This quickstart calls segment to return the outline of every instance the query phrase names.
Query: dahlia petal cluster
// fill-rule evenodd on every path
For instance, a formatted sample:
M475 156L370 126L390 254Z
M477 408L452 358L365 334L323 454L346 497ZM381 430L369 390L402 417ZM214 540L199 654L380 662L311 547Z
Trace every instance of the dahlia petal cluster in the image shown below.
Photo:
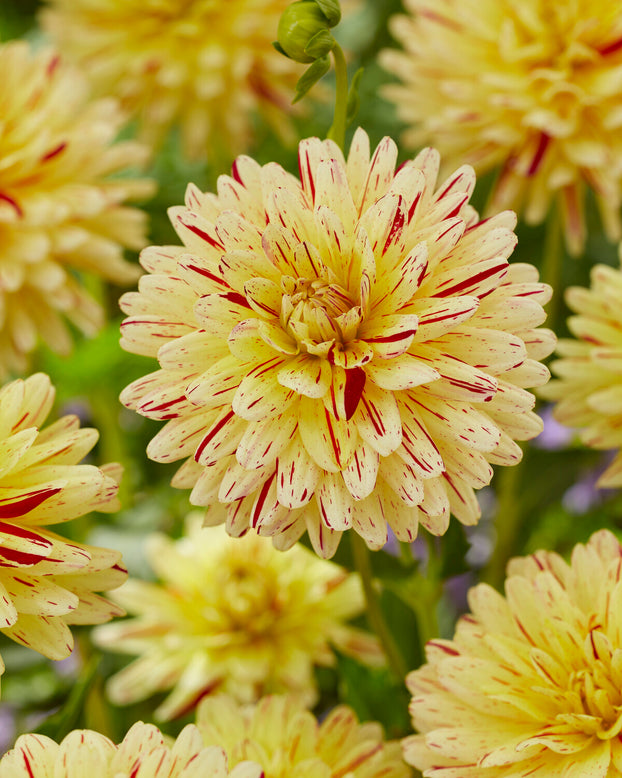
M427 664L409 675L406 682L413 695L411 706L414 727L421 733L403 740L405 759L427 775L448 778L503 778L512 776L613 778L622 775L622 546L612 533L602 530L593 535L587 544L575 546L569 565L557 554L544 551L510 561L504 596L482 583L469 591L470 613L459 621L454 640L433 640L427 646Z
M374 722L359 723L353 711L344 705L335 708L319 723L312 714L291 697L279 696L264 697L256 706L241 706L225 695L207 698L200 703L197 713L197 726L206 745L222 746L232 766L244 760L256 761L264 770L265 778L339 778L408 778L412 772L402 760L398 741L384 741L381 726Z
M320 556L331 557L344 531L353 528L373 550L387 542L387 522L399 540L413 541L419 522L436 536L446 531L451 511L463 524L475 524L481 512L473 491L490 482L493 464L512 465L522 458L516 440L530 439L542 430L528 388L546 382L549 371L537 361L553 350L554 334L539 327L550 292L531 265L507 263L515 243L515 215L507 211L483 222L468 202L476 176L465 166L437 185L439 155L428 148L396 170L397 146L387 137L370 156L368 135L358 129L346 161L334 142L308 138L299 145L300 181L273 163L261 167L247 156L236 159L231 176L220 176L216 196L189 186L185 206L170 209L171 220L184 245L148 248L140 256L147 273L139 282L139 291L123 295L122 346L130 352L157 357L161 369L135 381L121 393L124 404L147 417L168 421L147 447L148 456L159 462L186 460L172 481L177 488L192 488L191 503L208 507L207 524L223 523L234 537L253 528L286 550L308 529L313 547Z
M429 142L439 148L448 164L471 163L479 172L499 167L501 171L491 197L492 210L509 207L522 210L528 223L542 222L554 201L563 213L567 245L574 254L580 252L585 241L584 198L587 187L594 191L609 240L615 241L621 238L620 213L622 188L622 7L607 0L577 0L573 2L551 3L532 0L405 0L406 15L393 16L390 29L404 50L387 50L380 55L383 66L400 80L385 89L386 97L395 103L399 115L408 125L403 142L416 147Z
M97 94L118 96L124 108L139 118L140 138L152 146L158 145L171 126L178 125L186 155L201 159L213 151L244 150L252 143L253 114L260 113L280 134L291 135L288 113L301 67L272 48L280 16L291 0L185 0L98 0L48 0L49 7L41 15L42 25L59 47L86 72Z
M103 323L103 309L81 284L80 274L85 271L121 284L136 280L138 269L123 259L123 247L139 250L146 244L146 214L124 203L150 195L153 188L151 181L116 175L145 160L146 149L134 142L113 142L123 122L117 103L111 99L90 102L86 82L79 71L61 63L58 54L49 49L31 52L27 43L14 41L0 45L0 100L2 119L0 130L0 233L2 241L2 258L0 262L0 376L27 371L27 356L41 338L55 351L67 354L73 341L66 320L87 334L94 334Z
M117 494L120 468L114 464L101 468L79 463L96 443L99 434L93 429L81 429L76 416L65 416L47 426L43 426L53 403L54 391L46 374L35 374L27 379L14 381L0 390L0 632L54 660L69 656L73 646L70 624L98 624L124 612L119 607L95 592L116 588L127 578L119 552L69 541L44 527L74 519L93 510L107 512L118 509Z
M135 617L98 628L94 634L95 641L107 649L137 655L137 659L110 679L106 688L114 704L127 704L161 691L173 690L155 712L156 717L167 720L189 711L201 697L215 690L227 692L242 702L254 701L267 692L290 692L311 706L317 698L313 664L334 665L333 645L346 654L378 664L383 656L375 638L345 623L361 614L365 606L358 576L316 556L301 546L295 546L285 555L275 550L268 539L251 534L238 541L228 536L222 527L202 528L200 512L188 516L185 536L176 541L158 533L147 539L148 558L161 583L153 583L132 579L110 596Z
M605 265L596 265L591 270L591 288L573 287L566 290L565 296L567 304L576 315L570 316L566 322L575 339L566 338L559 340L556 351L560 358L552 363L552 370L557 377L541 390L542 397L557 401L554 411L555 418L565 425L579 429L582 442L586 445L598 449L617 449L615 457L596 483L601 488L616 488L622 486L622 353L622 332L620 328L620 305L622 301L622 271Z
M0 759L0 772L4 778L37 778L98 776L96 778L227 778L265 778L258 764L242 763L229 772L223 748L204 746L200 733L194 725L187 725L171 746L155 726L138 722L132 726L118 746L104 736L92 730L73 730L59 744L47 736L30 734L20 736L13 749Z

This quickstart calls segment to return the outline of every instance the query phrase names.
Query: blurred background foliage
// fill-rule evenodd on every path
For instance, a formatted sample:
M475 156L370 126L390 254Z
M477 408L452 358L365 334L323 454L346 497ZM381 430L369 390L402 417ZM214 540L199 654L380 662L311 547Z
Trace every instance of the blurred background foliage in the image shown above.
M466 590L480 578L500 587L506 558L545 547L564 554L598 528L622 529L622 500L615 493L597 492L593 484L607 462L604 454L582 448L575 437L555 424L544 407L545 433L526 448L524 466L498 473L491 486L479 493L484 515L478 526L467 530L453 519L448 533L441 540L423 534L408 554L396 547L372 555L373 569L382 586L381 605L406 667L415 668L423 661L422 643L433 636L452 637L456 619L467 608ZM155 369L154 361L123 352L118 345L121 316L117 302L122 290L92 282L92 289L108 308L109 324L97 338L88 341L76 333L77 348L66 360L42 351L36 356L36 369L48 372L57 388L56 414L77 413L85 426L95 426L101 438L91 457L95 464L120 460L126 470L121 488L122 509L115 515L94 514L64 525L63 533L75 540L121 549L131 575L152 577L143 552L145 535L156 530L178 537L189 506L187 493L171 489L169 482L176 467L152 463L145 455L145 447L160 426L123 408L117 399L121 389L134 379ZM124 657L98 654L90 645L88 629L76 627L76 649L70 659L54 663L0 636L0 650L6 664L0 706L0 753L19 732L37 730L58 739L75 727L91 727L119 741L135 720L150 720L158 699L122 708L114 708L104 697L104 680L126 663ZM392 106L379 96L379 88L392 78L377 65L377 51L393 44L387 29L387 18L401 9L400 0L364 0L361 10L336 29L336 35L350 55L351 74L361 65L365 68L360 87L361 108L354 124L364 126L374 145L387 133L397 140L401 129ZM408 696L403 681L388 670L371 669L340 655L336 667L317 671L321 697L316 711L320 714L338 702L350 704L362 719L380 720L391 738L409 733ZM169 206L181 203L189 180L206 190L214 186L218 175L227 172L232 159L211 160L208 164L193 164L183 160L174 133L147 172L158 181L158 194L144 206L151 219L150 240L157 245L178 242L165 213ZM590 268L597 263L617 265L617 250L603 236L593 202L588 203L588 244L581 259L563 258L558 309L552 326L562 337L566 332L561 289L573 284L588 285ZM39 42L36 0L0 0L0 35L3 41L21 36ZM268 127L256 122L253 155L261 164L274 160L297 173L296 147L285 147ZM518 225L519 244L512 259L541 266L547 228ZM324 135L331 121L332 106L309 101L306 115L298 121L298 136ZM479 179L473 204L480 209L486 201L493 175ZM353 568L349 542L342 542L334 561ZM192 715L164 727L175 735ZM493 555L499 527L505 530L497 553ZM508 505L503 492L521 496ZM501 504L504 514L496 518Z

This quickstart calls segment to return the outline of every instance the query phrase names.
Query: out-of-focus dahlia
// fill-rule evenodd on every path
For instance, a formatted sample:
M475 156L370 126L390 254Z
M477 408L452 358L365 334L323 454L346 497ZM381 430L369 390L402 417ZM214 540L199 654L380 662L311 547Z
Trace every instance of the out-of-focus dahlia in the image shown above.
M504 597L483 583L469 590L470 613L460 620L453 641L435 640L427 644L427 664L409 675L406 681L413 695L411 710L414 726L421 733L403 740L405 759L429 776L448 778L498 778L525 776L548 778L552 776L615 778L622 774L622 547L609 531L596 532L587 544L574 547L570 565L556 554L542 551L509 561Z
M317 554L332 556L344 530L352 528L375 550L387 541L387 521L400 541L413 541L419 522L437 536L446 530L451 510L463 524L475 524L480 514L474 490L490 482L493 464L514 465L522 455L516 440L536 436L542 421L531 411L535 398L524 388L544 383L549 373L537 360L550 353L555 336L537 327L546 318L541 305L551 294L530 264L507 264L515 243L515 215L508 211L481 222L468 201L476 179L471 168L463 167L437 186L438 153L428 149L396 170L397 147L386 137L370 158L368 136L360 129L354 137L347 164L335 143L311 138L299 144L300 181L273 163L261 167L246 156L235 160L232 177L220 176L217 196L188 187L186 205L169 211L184 246L147 248L140 260L149 273L140 280L140 292L123 295L123 345L127 350L157 357L162 369L134 382L121 394L123 403L150 418L170 420L148 446L148 456L163 463L189 457L173 479L175 487L193 487L191 503L209 506L207 524L226 522L228 533L238 537L251 527L272 538L279 549L290 547L307 529Z
M203 740L195 725L187 725L172 744L155 726L138 722L132 726L118 747L106 737L92 730L73 730L59 744L47 736L36 734L19 736L14 748L0 759L0 774L5 778L85 778L90 775L99 778L227 778L265 778L259 765L246 762L229 771L226 756L222 748L204 745Z
M54 660L64 658L72 651L73 641L68 624L99 624L124 611L95 592L118 587L127 578L119 552L71 542L43 527L71 520L92 510L108 512L117 509L119 466L111 465L101 468L79 463L96 443L99 434L93 429L80 429L78 417L66 416L42 429L54 399L54 391L46 374L36 374L25 380L13 381L0 390L0 632Z
M301 66L276 51L273 46L280 16L291 0L150 0L48 0L49 7L41 16L42 23L61 49L79 63L89 76L98 94L114 94L120 98L124 107L139 117L141 138L151 145L159 144L171 125L179 124L185 153L194 158L202 158L212 150L243 151L251 145L253 113L259 112L281 134L291 132L287 116L296 83L302 72Z
M65 319L89 335L95 333L103 322L103 310L81 283L79 274L86 271L121 284L136 280L137 268L123 260L123 246L137 250L145 246L145 214L123 203L148 196L152 190L152 182L115 175L144 160L146 149L134 142L112 143L123 121L116 102L110 99L89 102L85 78L76 70L60 63L58 55L47 49L33 54L25 42L10 42L0 46L0 99L2 121L0 132L0 376L27 371L27 356L41 337L55 352L68 353L72 338Z
M566 290L565 296L568 306L577 314L568 318L568 327L577 339L561 339L557 346L557 354L562 358L552 363L552 369L557 378L540 391L544 398L558 401L554 411L555 418L567 426L579 428L582 442L597 449L618 449L613 461L599 479L597 485L603 488L622 487L622 351L622 331L620 327L620 307L622 303L622 271L603 265L595 265L591 272L591 288L573 287Z
M595 192L609 239L618 240L621 236L619 212L622 188L622 6L603 0L550 3L534 0L404 0L408 14L392 18L391 30L405 51L386 50L380 62L402 82L387 87L384 94L395 103L399 116L410 125L403 138L408 145L432 144L439 148L447 164L470 163L479 171L501 167L491 200L491 208L521 208L528 223L542 222L554 200L562 210L568 247L577 254L582 248L585 237L583 206L586 185Z
M359 723L353 711L343 705L334 709L319 724L313 715L292 697L278 696L265 697L255 706L237 706L231 698L224 696L208 697L200 703L197 713L197 724L206 745L213 744L223 747L232 766L246 759L259 763L265 771L265 778L336 778L340 776L351 778L408 778L412 772L402 760L398 743L394 741L384 742L381 725L373 722Z
M165 720L183 714L214 689L227 692L243 702L254 701L267 692L293 692L307 704L313 704L316 698L313 664L334 665L331 643L342 651L370 661L382 661L380 649L371 635L346 625L346 620L360 614L365 607L358 577L298 546L283 554L273 549L268 539L249 534L240 541L227 536L223 528L201 528L201 514L188 516L186 536L176 542L159 533L149 538L148 555L152 566L162 581L161 585L131 579L111 596L137 618L100 627L95 634L96 642L111 650L136 654L140 657L110 680L107 688L114 703L125 704L171 688L172 692L154 713Z

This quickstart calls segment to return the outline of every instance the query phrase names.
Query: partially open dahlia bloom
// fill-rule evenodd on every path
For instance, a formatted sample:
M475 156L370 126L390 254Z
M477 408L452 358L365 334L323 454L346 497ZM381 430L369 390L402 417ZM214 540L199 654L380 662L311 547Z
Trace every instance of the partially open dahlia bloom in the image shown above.
M156 146L172 125L179 125L185 152L193 158L202 158L214 151L238 153L251 145L254 114L258 112L281 132L289 129L288 111L302 67L277 52L271 45L275 39L280 15L292 0L111 0L48 0L49 7L41 16L42 25L61 49L84 69L98 94L113 94L121 99L124 108L139 117L141 140Z
M202 700L197 711L197 726L206 745L217 745L223 747L232 766L246 759L259 763L264 770L265 778L372 778L408 778L412 773L402 759L398 742L393 741L385 742L381 726L374 722L359 723L353 711L345 706L336 707L319 724L313 715L291 697L279 696L266 697L255 706L240 706L224 695Z
M11 42L0 45L0 100L1 110L0 143L0 242L3 250L0 262L0 376L27 371L27 356L41 338L56 352L68 353L72 340L66 320L88 334L94 334L103 323L103 310L80 281L83 270L120 284L136 280L137 268L123 260L123 248L141 249L146 243L146 216L139 210L125 205L126 201L148 196L153 188L151 182L117 174L144 161L146 149L134 142L113 143L123 121L116 101L109 99L90 102L86 82L80 72L60 62L58 54L48 49L33 53L25 42Z
M259 765L246 762L229 771L226 756L222 748L204 745L203 740L195 725L187 725L171 746L156 727L139 722L132 726L118 747L106 737L92 730L73 730L59 744L47 736L36 734L19 736L14 748L0 759L0 774L5 778L125 778L228 778L265 778Z
M375 550L387 541L387 521L400 541L413 541L419 522L437 536L446 530L451 510L465 524L475 524L480 514L474 490L490 482L493 464L514 465L522 456L515 439L529 439L541 431L541 421L531 410L535 398L525 389L546 382L549 373L537 360L550 353L555 336L537 327L546 318L541 305L551 294L531 265L507 263L515 243L515 215L508 211L482 222L468 202L476 177L467 166L437 185L438 153L428 149L396 170L397 147L386 137L370 158L368 135L357 131L346 163L336 144L312 138L299 144L300 181L273 163L261 167L247 156L236 159L231 177L221 176L216 196L189 186L185 206L170 209L171 220L184 245L148 248L140 259L148 274L140 280L139 292L123 295L123 347L132 352L158 357L161 369L128 386L121 401L147 417L169 421L148 446L148 456L163 463L188 458L173 480L175 487L192 487L191 503L208 506L207 524L222 523L234 537L254 528L285 550L307 530L317 554L331 557L344 530L352 528Z
M571 287L565 293L567 303L576 315L568 317L568 327L577 339L561 339L557 346L557 353L561 358L552 363L552 369L557 378L541 390L545 398L558 401L554 411L555 417L565 425L579 429L582 443L597 449L616 449L615 458L598 480L598 487L609 488L622 486L622 360L622 332L620 328L620 308L622 304L622 271L603 265L596 265L591 272L591 288Z
M254 701L267 692L291 692L310 705L317 700L313 664L333 665L336 660L331 646L364 660L381 661L382 655L375 638L345 623L364 612L364 601L358 576L316 556L301 546L294 546L286 555L275 550L268 539L249 534L241 540L232 539L222 528L201 528L201 514L190 515L185 536L176 541L159 534L148 539L148 557L162 584L131 579L111 596L136 618L115 622L95 630L95 641L108 649L138 655L136 660L108 681L108 691L114 703L127 704L159 691L174 690L154 712L159 719L173 718L192 708L201 697L215 690L227 692L242 702Z
M13 381L0 390L0 632L52 659L62 659L72 651L73 639L68 625L101 623L124 611L95 592L117 587L127 578L119 552L72 542L43 527L68 521L94 510L107 512L117 510L119 466L112 465L102 468L79 463L96 443L98 435L94 429L80 429L78 417L66 416L47 426L43 426L53 403L54 391L46 374L36 374L25 380Z
M385 88L387 97L395 102L399 116L409 125L403 140L413 146L430 143L439 148L447 164L470 163L479 171L502 168L491 198L492 210L508 207L521 209L530 224L543 221L553 201L562 209L567 243L571 251L580 252L585 238L583 204L586 187L594 190L610 240L622 238L619 215L622 189L622 6L607 0L579 0L555 3L532 0L404 0L408 14L392 18L391 30L404 49L384 51L381 62L402 82Z
M469 592L470 613L459 621L454 640L432 640L427 647L428 664L408 675L407 683L413 695L411 706L414 726L421 733L403 740L405 759L427 775L448 778L501 778L568 776L572 778L620 778L622 768L622 546L608 530L595 533L586 545L576 545L569 565L555 553L541 551L531 556L510 560L504 596L482 583Z

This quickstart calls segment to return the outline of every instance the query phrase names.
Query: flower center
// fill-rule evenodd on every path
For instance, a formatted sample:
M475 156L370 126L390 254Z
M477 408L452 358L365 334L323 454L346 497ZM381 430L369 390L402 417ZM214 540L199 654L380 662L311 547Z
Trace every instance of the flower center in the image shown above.
M561 719L576 726L578 730L601 739L609 739L618 736L622 730L622 649L612 650L610 643L602 632L592 630L586 642L590 647L585 651L587 663L585 667L573 671L569 674L566 695L568 713L561 714Z
M309 343L317 344L335 340L341 340L342 334L338 319L355 306L346 289L335 283L331 283L321 278L295 278L287 275L281 278L281 288L283 293L282 310L285 325L290 334L302 345Z

